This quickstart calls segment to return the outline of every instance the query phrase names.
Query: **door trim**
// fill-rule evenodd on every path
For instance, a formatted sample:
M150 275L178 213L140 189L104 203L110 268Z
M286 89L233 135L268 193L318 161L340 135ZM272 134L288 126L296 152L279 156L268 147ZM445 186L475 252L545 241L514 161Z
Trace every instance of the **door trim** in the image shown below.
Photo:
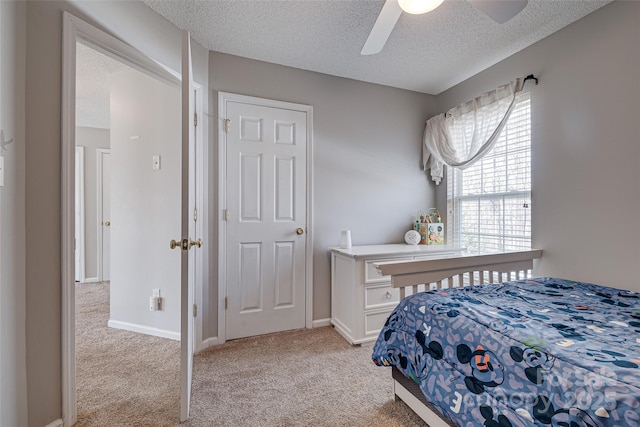
M224 216L224 211L227 205L226 188L226 134L224 130L224 120L227 114L227 102L238 102L251 104L259 106L286 109L306 113L307 142L306 169L306 215L307 235L305 249L305 327L309 329L313 327L313 180L313 107L309 105L293 103L225 92L218 92L218 119L216 124L218 129L218 233L219 237L218 244L218 337L216 344L223 344L226 340L226 328L225 301L227 293L226 251L227 237L226 222Z
M205 202L207 193L204 187L206 182L205 175L208 163L205 159L208 159L207 145L204 138L205 133L204 129L206 121L204 113L203 86L194 81L194 110L199 120L195 128L195 141L196 161L195 184L196 188L195 197L195 204L198 214L198 218L196 222L194 239L202 238L205 243L194 255L196 264L193 293L194 303L198 308L198 315L194 317L193 341L194 353L200 352L206 348L203 343L203 321L204 317L203 286L197 284L204 284L204 278L209 276L209 265L204 261L209 259L209 247L214 242L209 240L209 207Z
M96 250L97 256L97 277L99 282L104 281L103 262L103 224L104 220L103 215L103 171L102 156L105 154L110 154L110 149L98 148L96 150L96 176L97 226L96 232L97 234L97 246Z
M143 53L131 46L83 21L67 12L63 12L62 63L63 68L62 79L62 129L61 188L62 229L61 236L62 324L61 333L62 373L62 419L65 427L71 427L77 420L77 405L75 363L75 265L74 241L75 227L75 138L76 118L75 114L76 104L76 43L80 41L103 53L113 57L138 70L175 86L180 86L180 73L173 70L149 58ZM203 286L201 281L195 286Z
M85 271L85 182L84 171L85 173L84 150L84 146L75 146L75 175L77 178L75 181L75 203L74 207L77 209L75 217L76 222L75 225L75 255L74 259L76 263L75 270L75 280L79 282L86 282Z

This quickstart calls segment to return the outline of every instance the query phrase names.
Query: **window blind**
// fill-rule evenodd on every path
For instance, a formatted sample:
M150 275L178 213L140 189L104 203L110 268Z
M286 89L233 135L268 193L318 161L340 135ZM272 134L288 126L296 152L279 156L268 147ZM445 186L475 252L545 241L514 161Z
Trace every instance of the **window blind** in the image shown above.
M496 251L522 250L531 248L531 137L530 96L525 92L518 99L513 111L492 150L479 161L465 169L447 168L448 218L448 234L453 237L453 243L465 247L473 253Z

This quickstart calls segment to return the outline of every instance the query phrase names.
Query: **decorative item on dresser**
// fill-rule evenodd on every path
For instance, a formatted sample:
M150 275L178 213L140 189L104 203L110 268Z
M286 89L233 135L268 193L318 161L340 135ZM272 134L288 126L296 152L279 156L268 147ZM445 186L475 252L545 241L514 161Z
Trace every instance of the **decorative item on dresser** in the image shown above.
M395 244L356 246L349 248L331 248L331 323L340 334L351 344L359 344L370 341L374 341L388 316L400 300L399 290L392 287L390 276L384 276L375 268L374 263L455 257L462 253L464 248L442 245L435 246Z

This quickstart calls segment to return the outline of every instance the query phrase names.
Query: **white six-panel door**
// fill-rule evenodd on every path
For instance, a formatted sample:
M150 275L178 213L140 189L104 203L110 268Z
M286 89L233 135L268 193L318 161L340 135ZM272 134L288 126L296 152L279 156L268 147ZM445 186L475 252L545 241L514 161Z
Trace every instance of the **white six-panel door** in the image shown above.
M227 197L226 226L226 263L227 279L226 340L305 327L305 265L306 221L307 133L305 112L229 101L226 105L227 114L226 157L226 193Z

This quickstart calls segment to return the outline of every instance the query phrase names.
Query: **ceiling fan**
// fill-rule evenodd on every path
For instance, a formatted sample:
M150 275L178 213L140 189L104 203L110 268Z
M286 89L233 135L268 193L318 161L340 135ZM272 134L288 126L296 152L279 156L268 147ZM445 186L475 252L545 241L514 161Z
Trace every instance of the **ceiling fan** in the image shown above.
M374 25L361 51L361 55L371 55L379 53L384 46L402 12L404 11L411 14L421 14L429 12L433 10L442 4L444 0L386 0ZM507 22L518 14L527 4L529 0L466 0L477 9L495 21L500 24Z

